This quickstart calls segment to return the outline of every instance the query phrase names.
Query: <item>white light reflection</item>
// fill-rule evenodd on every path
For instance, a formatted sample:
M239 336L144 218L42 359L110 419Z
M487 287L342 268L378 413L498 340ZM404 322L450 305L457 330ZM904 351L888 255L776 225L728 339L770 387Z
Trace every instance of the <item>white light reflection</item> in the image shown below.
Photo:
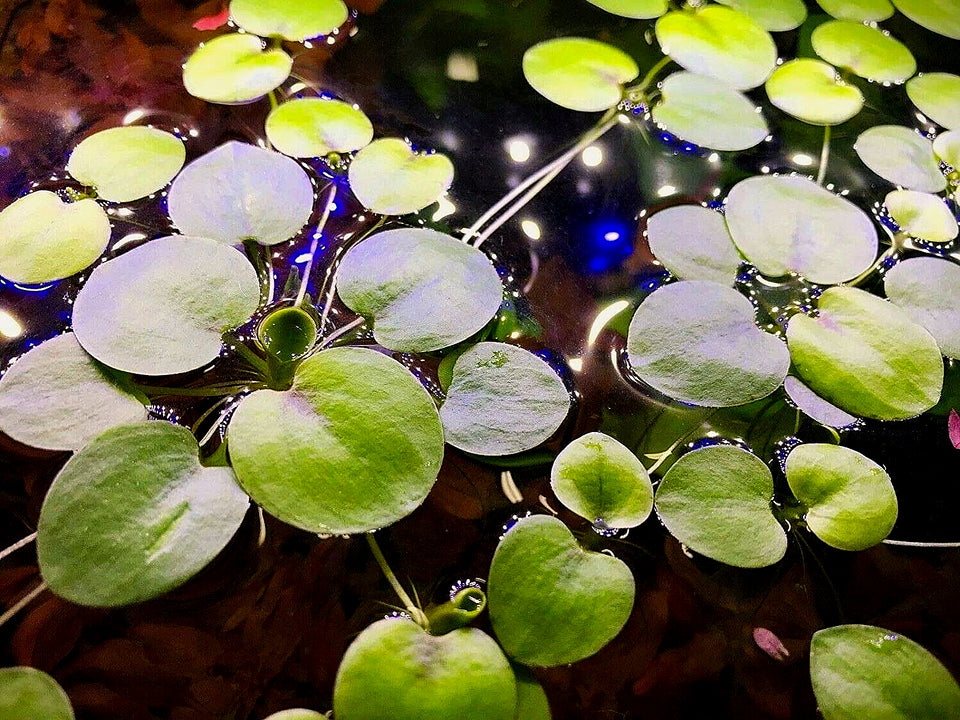
M6 338L13 339L18 337L23 334L23 327L12 314L5 310L0 310L0 335Z
M456 207L446 196L442 196L438 202L439 207L432 217L432 221L438 221L456 212Z
M630 303L626 300L619 300L612 303L601 311L597 315L590 328L587 340L588 346L592 346L595 342L606 325L617 315L624 310L629 307Z
M582 371L583 367L583 358L568 358L568 364L571 370L578 373Z
M542 232L540 227L537 222L529 219L521 220L521 230L532 240L539 240L542 236Z
M588 167L596 167L602 164L604 158L602 149L595 145L591 145L582 152L581 158L583 163Z
M800 166L806 167L814 165L814 159L810 156L806 154L800 153L792 155L792 159L794 163Z
M127 113L122 120L122 125L129 125L134 123L141 119L146 115L146 111L143 109L136 109Z
M514 162L521 163L526 162L531 157L531 148L529 143L525 140L518 138L514 138L507 141L507 151L510 157Z
M658 197L665 198L673 195L677 193L677 187L667 184L660 187L657 191Z
M468 82L477 82L479 79L479 72L476 58L473 54L456 51L449 55L447 61L446 74L448 78L455 81Z

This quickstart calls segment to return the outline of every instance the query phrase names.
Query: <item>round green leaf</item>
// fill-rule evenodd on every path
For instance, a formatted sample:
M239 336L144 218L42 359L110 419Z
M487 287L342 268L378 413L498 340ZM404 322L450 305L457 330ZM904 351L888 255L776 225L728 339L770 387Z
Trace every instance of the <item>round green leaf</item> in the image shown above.
M876 545L889 535L897 519L898 507L896 493L889 477L882 467L863 455L851 449L831 444L802 444L793 449L788 456L785 467L786 479L794 495L807 509L805 520L810 530L826 544L842 550L859 551Z
M921 112L936 123L951 130L960 130L960 77L951 73L923 73L909 80L906 85L906 90L910 99Z
M663 52L689 71L721 80L738 90L747 90L762 84L774 69L777 57L776 47L769 33L747 15L726 7L711 5L692 11L686 10L667 13L656 22L655 31Z
M74 720L74 713L68 696L56 681L46 673L29 667L0 668L0 720Z
M514 720L517 692L513 671L497 642L477 628L461 628L439 636L433 636L411 621L385 618L366 628L349 646L338 670L333 693L334 711L338 720Z
M188 429L163 422L147 422L117 426L102 433L71 458L56 477L44 501L38 522L37 553L43 579L53 592L76 604L100 607L116 607L154 598L180 585L204 568L228 543L243 521L249 502L228 467L205 468L199 463L197 442Z
M658 260L672 273L681 279L706 280L726 285L732 285L741 261L727 230L723 215L710 209L695 205L681 205L668 208L656 213L648 221L647 232L650 249Z
M94 187L100 198L115 202L133 201L154 193L168 184L183 166L186 154L183 142L172 134L146 126L126 126L111 128L94 134L81 141L72 152L66 169L78 182Z
M865 165L878 175L892 183L909 189L930 192L938 192L946 188L946 179L939 169L939 163L934 153L933 143L910 128L901 126L887 125L872 127L861 134L853 147Z
M177 236L170 236L149 242L97 267L79 293L74 306L73 322L76 339L89 354L109 367L128 372L149 375L168 375L196 369L215 359L221 351L221 333L246 321L259 305L260 288L254 269L240 252L215 240Z
M229 7L231 19L240 27L250 33L264 37L278 37L290 41L299 42L330 33L346 21L349 13L347 7L342 0L312 0L305 2L298 0L231 0Z
M917 257L900 262L886 273L884 280L885 292L890 301L905 311L913 320L927 329L938 342L942 354L960 360L960 266L945 259L929 257Z
M35 447L52 450L77 450L102 431L116 425L147 419L145 406L125 389L80 347L72 333L67 333L44 342L28 352L9 368L0 380L0 430L19 442Z
M948 166L956 170L960 170L960 131L946 131L937 136L933 142L933 147L935 155Z
M803 0L717 0L719 4L727 6L748 16L764 29L773 32L779 32L792 30L800 26L808 16Z
M676 539L702 555L729 565L746 568L764 567L776 563L784 556L787 546L786 534L773 514L771 506L774 490L772 475L766 465L753 454L734 446L716 445L687 453L674 463L662 479L656 494L656 508L662 522Z
M931 31L953 39L960 39L960 5L954 0L892 0L895 7L912 21Z
M293 708L271 714L264 720L328 720L328 716L315 711L301 708Z
M884 20L894 15L894 9L889 0L816 0L822 9L830 15L840 20L848 20L860 22L876 22Z
M884 202L889 213L901 230L914 237L933 242L949 242L958 236L958 221L942 198L928 193L906 190L898 190L888 193Z
M446 399L440 411L446 442L471 454L487 456L509 455L531 449L545 441L559 428L569 411L570 397L562 381L548 364L535 355L519 347L497 342L482 342L470 348L457 359Z
M668 8L668 0L587 0L592 4L610 13L620 16L635 19L650 19L658 17L666 12Z
M268 139L278 151L290 156L307 158L324 156L332 152L352 152L369 144L373 138L374 130L370 121L362 111L347 103L319 98L304 98L286 101L270 112L265 122L265 131Z
M545 41L531 47L524 54L522 64L524 75L531 86L550 101L568 109L586 112L606 110L617 105L623 96L622 85L635 79L640 70L632 58L614 46L587 38L565 37Z
M834 287L825 291L819 300L819 316L796 315L789 320L787 335L791 357L798 374L813 391L838 407L859 416L885 420L906 419L926 411L938 402L943 382L943 363L936 341L925 329L912 321L906 312L884 300L864 291L848 287Z
M932 654L910 639L879 627L863 625L842 625L818 631L812 637L810 651L810 675L819 710L825 720L935 720L960 717L960 688L947 669Z
M16 283L41 284L71 276L85 269L99 258L108 244L111 228L107 215L97 202L91 199L84 199L77 202L65 203L53 192L40 190L19 198L0 213L0 275Z
M572 663L595 654L615 637L627 622L633 607L636 586L632 573L623 562L612 556L582 549L568 528L555 517L539 515L522 518L503 536L494 554L488 580L488 603L492 627L506 653L519 662L529 666L550 667Z
M488 258L479 250L448 235L425 228L401 228L376 234L350 249L341 263L337 277L338 293L346 305L359 314L374 319L374 334L378 343L392 350L423 353L441 349L465 340L483 328L496 313L502 301L503 289L498 273Z
M742 150L755 146L765 138L769 131L764 119L755 106L747 97L712 78L688 72L677 72L662 81L661 100L652 110L653 119L672 133L695 144L718 150Z
M418 508L434 485L443 455L442 429L433 400L408 370L391 358L366 348L338 347L311 356L298 367L289 391L260 390L244 398L231 420L227 434L232 464L243 487L260 506L286 523L315 532L342 534L366 532L391 524Z
M647 470L629 449L612 437L599 432L591 432L571 442L557 456L551 469L551 487L558 500L568 509L593 523L600 523L609 528L626 528L638 526L648 518L653 507L653 489Z
M514 670L517 684L517 706L513 720L552 720L552 715L547 697L542 687L532 672L521 666L516 666Z
M787 62L777 68L766 82L765 88L768 96L773 105L796 118L813 125L835 125L849 120L861 110L864 100L859 88L844 82L833 67L818 60L802 58Z
M307 174L297 162L276 152L231 140L190 163L171 185L168 196L168 210L171 219L183 234L215 239L230 245L252 240L264 245L273 245L289 240L303 228L313 212L314 188Z
M351 187L358 200L373 211L386 215L401 215L418 211L438 201L451 185L454 177L454 168L447 156L439 153L424 154L415 152L406 142L397 138L386 138L375 141L360 150L351 162L348 173Z
M842 20L832 20L818 26L812 33L811 40L815 52L822 58L833 65L850 70L861 77L878 82L902 83L916 73L916 62L908 47L877 29L858 22Z
M627 341L627 348L632 369L643 381L673 399L706 407L725 407L745 404L769 395L781 385L789 368L789 356L784 342L756 327L754 308L747 298L731 288L707 281L681 281L664 286L645 299L630 322Z
M225 104L241 104L255 101L281 85L288 77L292 68L292 58L280 48L264 49L262 40L255 35L231 33L219 36L200 45L183 65L183 81L187 92L196 97L209 102Z
M784 380L784 388L791 401L804 413L817 422L828 427L839 428L849 427L858 421L856 417L844 411L822 398L814 392L795 376L791 375Z
M741 253L765 275L779 277L795 271L815 283L834 284L854 278L871 265L877 256L878 242L875 226L868 216L854 204L826 190L807 178L798 176L756 176L740 181L727 196L725 217L731 237Z

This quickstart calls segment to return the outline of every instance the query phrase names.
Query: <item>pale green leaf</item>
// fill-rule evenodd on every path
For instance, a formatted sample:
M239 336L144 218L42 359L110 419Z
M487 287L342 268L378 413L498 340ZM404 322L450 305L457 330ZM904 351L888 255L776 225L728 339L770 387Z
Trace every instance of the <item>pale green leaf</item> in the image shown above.
M815 59L802 58L787 62L777 68L766 82L765 88L768 96L773 105L796 118L813 125L835 125L846 121L859 113L865 100L858 88L843 81L832 66Z
M854 147L861 160L875 173L892 183L909 189L930 192L938 192L946 188L946 179L939 169L939 163L934 153L933 143L910 128L892 125L871 127L859 136Z
M0 212L0 275L16 283L29 284L41 284L71 276L85 269L97 260L106 248L111 234L111 227L107 215L97 202L89 198L66 204L53 192L40 190L21 197Z
M265 122L265 130L267 137L276 150L290 156L304 158L324 156L332 152L352 152L368 145L373 139L374 129L369 119L360 109L343 102L320 98L304 98L285 101L269 114Z
M960 4L953 0L891 0L896 8L911 20L925 28L941 35L954 39L960 39Z
M156 192L168 184L183 166L187 154L183 142L175 135L147 126L125 126L107 129L85 138L73 149L66 169L79 183L93 187L100 198L115 202L125 202L139 199Z
M934 153L941 161L954 170L960 170L960 131L946 131L937 136L933 142Z
M661 287L642 302L630 323L627 344L631 368L641 380L672 399L707 407L725 407L745 404L767 396L778 388L786 377L790 362L786 346L780 339L759 329L755 323L755 311L749 300L734 289L709 281L681 281Z
M832 404L815 393L797 377L790 375L784 380L784 388L791 401L805 414L820 424L834 428L847 428L857 422L857 418Z
M392 350L423 353L441 349L465 340L483 328L497 312L503 298L503 288L497 271L483 252L448 235L424 228L401 228L378 233L349 249L338 270L337 290L344 303L357 313L374 320L373 330L377 342Z
M807 178L796 176L756 176L740 181L727 196L725 217L731 237L741 253L765 275L777 277L796 272L815 283L832 284L852 279L868 268L876 258L878 247L877 232L871 219L856 205L826 190Z
M726 285L733 285L741 260L727 230L723 215L710 209L694 205L680 205L661 210L650 217L647 226L648 243L655 257L672 273L682 279L711 281Z
M913 237L936 243L949 242L958 236L958 222L950 208L941 197L927 193L908 190L898 190L888 193L884 202L889 213L901 230Z
M240 27L248 32L265 37L279 37L290 41L299 42L330 33L341 25L347 20L349 13L347 6L340 0L231 0L229 7L231 19Z
M812 33L811 40L815 52L822 58L833 65L850 70L860 76L876 82L891 83L903 83L916 72L916 62L911 52L905 45L877 29L858 22L842 20L832 20L818 26Z
M668 10L668 0L587 0L592 4L610 13L624 17L635 19L652 19L662 15Z
M438 201L451 185L454 177L454 168L447 156L439 153L417 153L403 140L396 138L384 138L373 142L360 150L351 162L348 173L351 187L358 200L373 211L386 215L401 215L418 211Z
M204 468L199 462L197 441L188 429L163 422L147 422L117 426L100 434L71 458L56 477L44 501L38 523L37 556L44 581L53 592L76 604L100 607L122 606L153 598L179 586L205 567L228 543L241 524L249 504L229 467Z
M241 104L255 101L281 85L289 76L292 66L292 58L280 48L264 49L262 40L255 35L230 33L213 38L196 49L183 66L183 81L187 92L196 97L209 102L225 104Z
M747 568L765 567L776 563L784 556L787 546L786 534L773 514L771 504L774 492L772 475L766 465L753 454L734 446L718 445L703 448L683 455L666 473L657 489L656 508L662 522L674 537L695 552L728 565Z
M12 667L0 669L0 720L74 720L74 712L68 696L56 681L46 673L30 667Z
M875 22L884 20L894 15L894 8L889 0L816 0L822 9L830 15L840 20L849 20L861 22Z
M779 32L792 30L800 26L808 16L803 0L717 0L719 4L727 6L739 11L750 17L763 29L773 32Z
M789 349L797 373L814 392L842 409L859 416L885 420L906 419L926 411L938 403L943 382L943 363L936 341L925 329L911 320L907 313L889 302L864 291L848 287L833 287L824 292L818 301L819 313L815 318L800 314L790 318L787 331Z
M906 89L909 98L923 114L938 124L952 130L960 130L960 76L948 73L935 72L920 74L907 82Z
M215 359L221 352L221 333L246 321L259 305L260 288L254 269L240 252L213 239L170 236L151 241L97 267L77 296L73 316L74 333L81 346L96 359L115 370L150 375L168 375L196 369Z
M521 519L503 536L494 554L488 580L488 603L492 627L505 652L515 660L528 666L549 667L572 663L595 654L615 637L626 623L633 608L635 585L632 573L622 561L609 555L582 550L568 528L555 517L539 515Z
M889 300L905 311L913 320L927 329L937 341L943 354L949 357L960 360L960 266L950 260L932 257L917 257L901 261L884 275L884 289Z

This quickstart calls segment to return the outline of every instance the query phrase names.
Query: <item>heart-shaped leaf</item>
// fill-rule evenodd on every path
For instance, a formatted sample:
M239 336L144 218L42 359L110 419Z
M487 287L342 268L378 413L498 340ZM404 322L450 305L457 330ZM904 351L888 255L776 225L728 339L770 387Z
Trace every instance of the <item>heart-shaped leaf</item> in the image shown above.
M943 243L952 241L958 234L958 221L942 198L928 193L906 190L898 190L888 193L884 201L889 214L901 229L911 236L932 242Z
M791 375L784 380L784 388L791 401L805 414L820 424L834 428L847 428L857 422L857 418L832 404L815 393L795 376Z
M945 259L929 257L916 257L900 262L884 275L884 289L889 300L905 311L913 320L927 329L937 341L943 354L951 358L960 359L960 266Z
M888 720L932 720L943 718L960 717L960 687L949 671L928 651L908 638L880 627L861 625L842 625L818 631L813 635L810 648L810 675L819 710L825 720L861 720L865 718Z
M231 0L229 8L231 19L247 32L264 37L278 37L290 41L299 42L330 33L341 25L347 20L349 13L347 6L340 0L312 0L305 2L298 0Z
M488 599L491 624L505 652L516 661L530 666L549 667L572 663L595 654L615 637L626 623L633 608L635 585L632 573L622 561L609 555L582 550L567 526L555 518L541 515L520 519L502 538L494 554L488 580Z
M884 20L894 15L894 8L889 0L816 0L822 9L830 15L840 20L848 20L860 22L876 22Z
M653 508L653 489L647 470L629 449L612 437L599 432L591 432L573 441L564 448L554 461L551 472L551 486L555 495L564 506L589 521L610 528L626 528L638 526L646 520Z
M443 455L443 433L433 400L409 371L393 359L367 348L339 347L311 356L297 368L291 388L286 391L262 390L245 397L232 418L227 432L231 461L242 487L268 512L287 523L314 532L345 534L370 531L388 525L413 512L423 501L436 481Z
M903 44L873 27L855 21L831 20L818 26L812 33L811 40L815 52L822 58L833 65L851 70L855 74L875 82L892 83L902 83L916 72L916 62L910 50Z
M203 568L226 546L241 524L249 504L229 467L205 468L199 463L197 442L188 429L162 422L147 422L117 426L102 433L71 458L56 477L44 501L38 522L37 553L43 579L53 592L77 604L100 607L117 607L156 597L184 583Z
M376 234L350 249L342 261L337 276L337 289L343 302L354 311L374 320L374 334L377 342L391 350L424 353L451 346L466 339L483 328L496 313L502 301L503 289L496 269L482 252L448 235L424 228L401 228Z
M116 425L147 419L146 409L139 399L126 390L80 347L71 332L46 341L28 352L7 370L0 381L0 430L19 442L35 447L53 450L77 450L102 431Z
M30 667L11 667L0 669L0 717L4 720L74 720L74 712L68 696L56 681L46 673Z
M943 382L943 363L936 341L926 330L912 321L906 312L884 300L864 291L848 287L833 287L820 296L818 317L796 315L789 320L787 335L791 357L798 374L813 391L837 406L858 416L887 420L911 418L927 410L938 403Z
M622 85L638 77L639 69L632 58L614 46L590 39L575 37L566 37L544 41L528 49L524 54L522 65L525 78L535 90L552 102L565 108L585 112L601 111L616 106L622 98Z
M858 88L843 81L832 66L815 59L802 58L787 62L777 68L766 82L765 88L768 96L773 105L796 118L813 125L835 125L846 121L859 113L865 100Z
M944 163L955 170L960 169L960 131L946 131L937 136L933 142L933 147L935 155Z
M889 477L882 467L856 451L835 444L800 444L789 453L785 466L786 479L794 495L807 509L804 518L810 530L826 544L842 550L859 551L876 545L889 535L897 519L898 507L896 493Z
M909 80L906 85L906 90L910 99L921 112L936 123L951 130L960 130L960 76L948 73L936 72L932 73L923 73Z
M891 0L896 8L911 20L925 28L941 35L954 39L960 39L960 6L953 0Z
M803 0L717 0L719 4L727 6L748 16L764 29L773 32L779 32L792 30L800 26L808 15Z
M678 278L693 280L707 280L726 285L733 285L741 260L729 236L723 215L710 209L694 205L682 205L668 208L653 215L648 221L647 232L650 249L659 261Z
M23 196L0 212L0 275L14 282L26 284L41 284L71 276L85 269L99 258L106 248L111 232L109 220L102 208L92 198L66 204L54 193L42 190Z
M368 145L373 139L374 129L369 119L360 109L343 102L320 98L303 98L287 101L280 105L269 114L265 122L265 131L268 139L277 150L287 155L306 158L324 156L332 152L352 152Z
M737 90L747 90L762 84L774 69L777 57L776 47L769 33L745 14L726 7L711 5L699 9L669 12L656 22L655 31L663 52L689 71L721 80Z
M375 212L387 215L401 215L418 211L438 201L451 185L454 177L454 167L445 155L439 153L425 154L415 152L403 139L387 138L374 141L359 151L351 162L348 173L352 190L359 201Z
M168 375L196 369L215 359L221 351L221 333L246 321L259 305L260 288L254 269L240 252L212 239L171 236L151 241L97 267L78 295L74 307L73 322L76 339L89 354L109 367L128 372L149 375Z
M440 411L446 442L471 454L487 456L509 455L531 449L545 441L559 428L569 411L570 397L562 381L548 364L535 355L519 347L497 342L482 342L470 348L457 359L446 399Z
M771 504L774 492L772 475L766 465L753 454L734 446L718 445L703 448L683 455L666 473L657 489L655 502L658 514L671 535L694 551L728 565L747 568L765 567L776 563L784 556L787 546L786 534L773 514Z
M619 16L635 19L650 19L658 17L666 12L668 8L668 0L587 0L592 4L606 11Z
M126 126L107 129L85 138L73 150L66 168L75 179L85 185L94 187L100 198L115 202L133 201L154 193L168 184L183 166L186 154L183 142L175 135L147 126Z
M183 66L183 81L187 92L196 97L209 102L225 104L241 104L255 101L281 85L288 77L292 68L292 58L280 48L264 49L262 40L255 35L231 33L216 37L198 47Z
M395 720L514 720L517 692L513 672L503 652L492 638L476 628L461 628L440 636L431 635L409 620L384 619L366 628L348 647L338 670L333 693L333 706L338 720L369 720L388 717Z
M781 385L789 369L789 355L783 342L776 337L759 329L755 323L755 311L749 300L732 288L706 281L682 281L664 286L645 299L630 322L627 345L631 367L641 380L673 399L706 407L726 407L744 404L769 395Z
M901 126L886 125L872 127L859 136L854 147L861 160L875 173L892 183L909 189L930 192L938 192L946 188L946 179L940 170L938 160L934 153L933 143L910 128Z
M231 140L190 163L171 185L168 196L168 209L171 219L184 234L215 239L228 244L238 244L250 239L267 246L289 240L299 232L309 219L313 211L314 188L307 174L297 162L276 152Z
M743 95L712 78L688 72L677 72L662 81L661 100L652 110L653 119L672 133L695 144L718 150L743 150L759 144L769 132L765 121L753 103Z
M755 176L742 181L733 188L727 197L725 218L733 241L746 258L766 275L776 277L798 272L814 283L833 284L852 279L871 266L877 254L878 242L875 226L868 216L854 204L828 191L806 178L798 176Z

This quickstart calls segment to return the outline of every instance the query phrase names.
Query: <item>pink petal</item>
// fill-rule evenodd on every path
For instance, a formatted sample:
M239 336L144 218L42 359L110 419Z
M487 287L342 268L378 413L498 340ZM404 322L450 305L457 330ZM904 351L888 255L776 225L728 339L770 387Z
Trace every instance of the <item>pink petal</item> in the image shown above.
M226 24L229 20L229 8L225 7L222 11L215 15L208 16L201 18L193 24L193 28L203 31L207 31L216 29Z
M779 661L785 661L789 656L789 652L777 636L771 631L765 628L755 628L753 631L753 637L755 642L759 648L772 658Z
M948 432L951 441L955 449L960 449L960 416L956 410L951 410L949 415L948 424Z

